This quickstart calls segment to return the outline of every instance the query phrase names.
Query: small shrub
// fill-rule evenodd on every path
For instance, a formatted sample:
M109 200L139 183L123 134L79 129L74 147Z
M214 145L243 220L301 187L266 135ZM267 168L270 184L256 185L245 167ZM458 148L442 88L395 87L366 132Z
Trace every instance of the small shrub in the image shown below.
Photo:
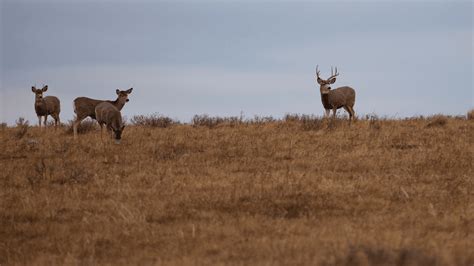
M303 115L293 114L286 114L283 119L284 122L298 123L300 125L301 129L308 131L309 130L318 130L323 128L324 120L321 118L313 115L309 115L301 114Z
M139 126L155 127L162 128L166 128L170 126L175 124L179 124L179 122L172 119L168 117L158 114L147 115L137 115L131 118L131 124Z
M8 126L7 127L7 123L3 122L1 123L0 124L0 128L1 130L5 130Z
M302 115L300 119L300 120L302 124L301 126L303 130L319 130L323 128L323 119L320 119L322 118L311 115Z
M300 116L297 114L286 114L283 119L286 122L300 122Z
M16 127L17 129L15 133L15 137L18 139L20 139L24 137L27 133L29 128L29 121L25 119L22 117L21 117L17 120L16 121Z
M367 115L367 119L369 122L369 128L375 130L379 130L381 128L381 124L377 115L373 114L369 115Z
M447 116L440 115L436 115L430 118L429 119L429 123L425 126L429 128L432 127L442 127L446 125L448 121L449 120L445 117Z
M255 116L254 118L247 121L245 121L249 124L262 124L274 122L277 120L271 116L265 116L259 117L261 116Z
M40 157L39 161L34 164L34 171L26 176L26 178L32 189L36 188L46 177L46 166L45 159Z
M332 131L330 130L334 130L344 125L348 121L341 119L337 118L332 118L328 119L327 126L327 130Z
M209 115L205 114L203 115L195 115L192 120L192 123L193 127L202 126L210 128L213 128L220 124L223 124L226 120L225 118L217 117L210 117Z
M89 119L81 122L78 127L77 132L79 134L85 134L89 132L94 131L98 129L98 123L94 120ZM66 134L68 134L72 135L73 133L73 125L74 121L73 120L69 120L67 125L66 128Z

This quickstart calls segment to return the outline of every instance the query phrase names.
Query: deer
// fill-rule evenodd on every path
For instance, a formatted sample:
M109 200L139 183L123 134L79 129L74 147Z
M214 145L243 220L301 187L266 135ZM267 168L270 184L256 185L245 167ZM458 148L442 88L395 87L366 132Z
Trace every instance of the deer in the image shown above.
M34 86L31 87L32 91L35 95L35 102L34 106L39 122L39 127L42 128L42 117L44 117L44 126L48 125L47 124L47 118L49 114L54 118L55 122L55 129L60 123L60 116L59 118L60 110L60 101L57 97L53 96L49 96L43 97L43 93L48 90L48 85L45 85L42 89L38 89Z
M73 123L74 139L78 138L77 137L77 129L82 120L90 116L92 119L96 119L95 109L100 103L107 102L111 104L120 111L121 111L124 106L126 102L129 102L128 95L134 90L132 88L123 91L118 89L116 90L117 98L115 101L109 100L101 100L93 99L85 97L79 97L74 100L73 104L76 117Z
M116 144L120 144L121 138L122 133L125 127L122 121L122 117L120 112L116 106L109 102L102 102L95 107L95 117L101 128L101 140L103 133L103 126L106 125L106 129L112 131L114 139Z
M337 117L336 116L337 109L344 108L349 114L349 122L355 119L355 112L353 108L355 102L355 98L356 94L354 89L348 86L339 87L334 89L331 88L331 84L335 83L336 78L339 74L337 71L337 66L335 69L335 73L333 73L333 69L331 66L331 76L325 80L320 77L320 71L318 70L318 66L316 66L316 74L317 82L320 86L320 90L322 103L325 110L326 111L325 116L328 117L332 109L333 113L333 118Z

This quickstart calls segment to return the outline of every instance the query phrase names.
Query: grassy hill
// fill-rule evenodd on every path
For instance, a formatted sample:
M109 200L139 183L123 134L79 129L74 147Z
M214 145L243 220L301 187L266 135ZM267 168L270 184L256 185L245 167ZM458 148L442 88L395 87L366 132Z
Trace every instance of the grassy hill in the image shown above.
M101 140L99 131L92 127L85 131L75 143L68 128L42 130L24 125L0 128L0 264L27 264L31 265L92 263L153 264L179 265L200 264L261 264L378 265L383 262L389 265L435 265L474 265L474 120L439 116L398 120L367 118L350 125L344 120L328 121L306 116L289 116L282 120L267 118L244 121L235 118L221 119L197 116L192 124L186 125L167 120L143 117L125 129L121 146L108 139Z

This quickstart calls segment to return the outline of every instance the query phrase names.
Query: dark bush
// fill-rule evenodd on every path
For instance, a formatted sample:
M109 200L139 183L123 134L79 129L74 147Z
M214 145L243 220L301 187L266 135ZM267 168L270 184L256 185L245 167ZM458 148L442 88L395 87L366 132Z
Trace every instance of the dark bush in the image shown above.
M133 125L142 126L153 127L162 128L166 128L172 125L179 124L179 122L172 119L168 117L158 114L154 114L150 115L137 115L133 117L132 116L131 123Z
M16 127L17 129L15 133L15 137L18 139L20 139L24 137L27 133L29 128L29 121L22 117L21 117L17 120L16 121Z
M77 131L78 134L84 134L97 130L99 127L97 122L95 121L97 120L88 119L87 120L83 120L79 125ZM66 134L73 134L73 120L69 120L67 125L66 126Z

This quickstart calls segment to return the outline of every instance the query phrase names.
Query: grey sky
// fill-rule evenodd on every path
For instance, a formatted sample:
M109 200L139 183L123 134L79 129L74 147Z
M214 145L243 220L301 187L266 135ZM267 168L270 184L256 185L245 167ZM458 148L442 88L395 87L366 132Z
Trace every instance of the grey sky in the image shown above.
M272 115L278 117L288 113L324 114L318 87L315 83L314 68L318 63L323 77L328 76L331 65L338 65L340 74L335 86L351 85L357 90L356 112L362 114L371 113L399 117L440 113L449 114L463 114L474 106L473 89L473 5L472 1L404 2L393 1L319 2L182 1L178 2L40 1L1 1L1 70L0 120L11 123L21 115L36 123L33 106L34 96L30 89L32 85L49 84L48 94L60 97L62 104L62 120L73 119L72 100L79 96L106 99L115 99L115 89L134 87L131 100L123 110L124 115L159 113L188 122L194 114L229 115Z

